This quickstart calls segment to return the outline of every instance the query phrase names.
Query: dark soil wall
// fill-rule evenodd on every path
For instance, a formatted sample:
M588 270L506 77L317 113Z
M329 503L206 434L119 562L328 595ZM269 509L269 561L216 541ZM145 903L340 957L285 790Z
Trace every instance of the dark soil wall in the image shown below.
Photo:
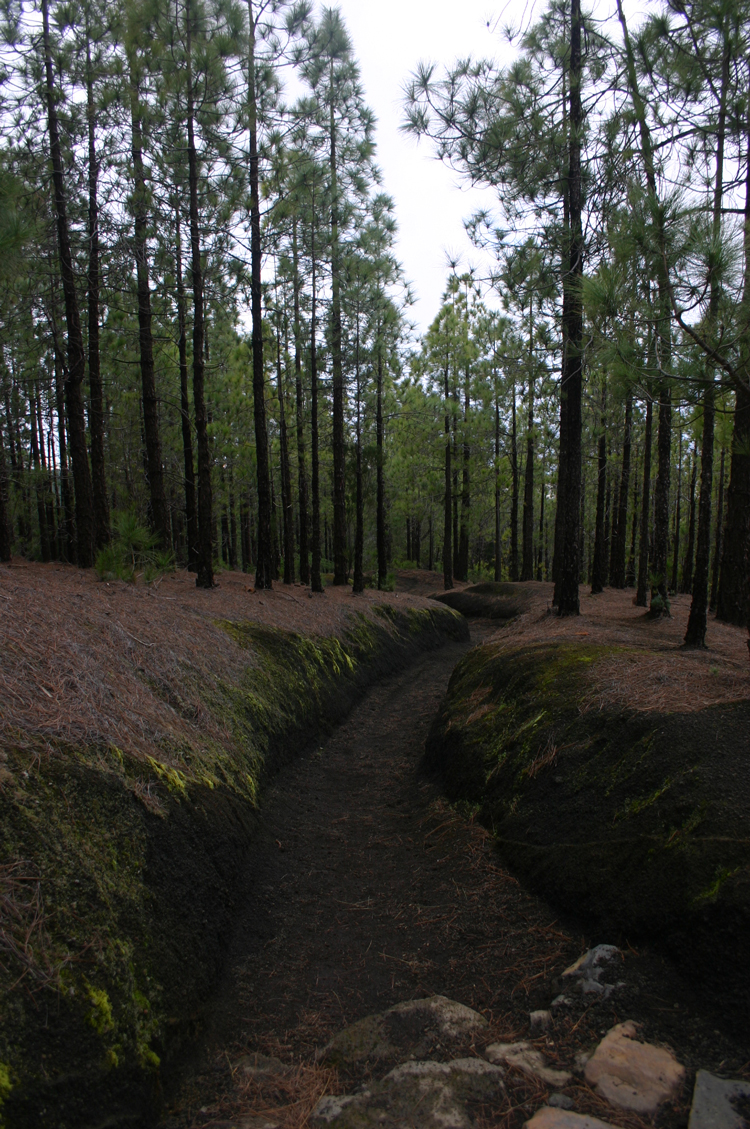
M750 1001L750 966L747 959L750 931L750 774L750 702L669 715L583 708L588 672L611 649L561 642L500 653L490 645L471 652L458 665L427 745L427 763L439 772L450 796L475 806L482 820L492 828L502 855L530 885L562 910L587 920L607 939L646 940L660 947L698 979L722 993L738 1024L746 1023Z
M220 974L233 923L236 894L251 867L257 798L265 780L280 763L335 726L374 679L402 667L419 652L468 635L466 624L447 609L401 611L385 606L354 620L346 638L301 636L251 624L226 624L227 646L246 648L251 662L236 685L227 685L205 705L234 735L234 753L213 749L178 771L124 756L117 748L42 747L19 734L16 746L7 750L0 799L0 1121L9 1129L78 1129L88 1126L149 1125L157 1119L163 1087L200 1028L202 1008Z

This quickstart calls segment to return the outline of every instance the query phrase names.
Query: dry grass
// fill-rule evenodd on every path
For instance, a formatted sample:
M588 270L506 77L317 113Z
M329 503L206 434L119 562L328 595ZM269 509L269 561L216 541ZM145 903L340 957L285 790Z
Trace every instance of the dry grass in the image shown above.
M592 668L589 691L581 707L599 709L612 705L643 711L694 711L709 706L747 698L750 694L750 665L748 661L747 631L709 618L706 650L686 649L683 644L690 604L690 596L673 597L671 618L651 619L633 603L633 590L608 590L592 598L582 586L580 617L560 618L551 613L552 584L535 583L528 586L534 593L529 609L507 628L499 628L489 641L501 651L562 640L622 648L619 652L600 658Z
M171 759L163 753L165 738L176 744L200 734L228 747L231 737L202 704L205 693L223 681L236 682L252 660L217 624L216 620L250 621L309 634L343 634L351 614L379 603L396 601L399 606L425 606L421 597L370 592L353 599L350 589L332 588L313 598L300 586L255 594L248 577L240 573L220 573L220 586L211 592L197 589L192 576L182 570L150 586L99 582L94 574L66 566L16 561L0 568L0 744L19 746L59 742L108 747L113 745L145 761L149 755L169 765ZM146 770L139 784L144 802L149 803L152 782Z

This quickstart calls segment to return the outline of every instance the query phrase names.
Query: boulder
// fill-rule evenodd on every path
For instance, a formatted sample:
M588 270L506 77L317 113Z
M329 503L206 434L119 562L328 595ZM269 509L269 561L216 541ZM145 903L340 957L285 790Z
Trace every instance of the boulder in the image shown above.
M696 1077L688 1129L744 1129L748 1122L747 1112L750 1108L750 1082L739 1080L727 1080L719 1078L704 1070L698 1070ZM738 1102L745 1100L745 1115L737 1108Z
M232 1064L233 1072L239 1073L244 1079L259 1079L288 1074L289 1068L281 1060L258 1053L253 1053L242 1057Z
M502 1063L520 1069L525 1073L540 1080L549 1086L558 1088L567 1085L573 1077L570 1072L550 1067L542 1054L527 1042L522 1041L509 1044L492 1044L486 1048L485 1055L492 1063Z
M446 1053L468 1041L487 1027L487 1022L481 1014L457 1002L439 995L429 998L402 1002L382 1013L367 1017L336 1034L329 1044L319 1052L318 1057L339 1066L353 1065L368 1060L379 1062L402 1060L410 1057L422 1060L439 1054L442 1059Z
M312 1112L311 1125L333 1129L376 1129L384 1124L408 1126L412 1129L471 1129L473 1121L470 1107L472 1103L491 1103L504 1095L503 1070L476 1057L447 1062L421 1061L405 1062L396 1067L380 1081L352 1094L323 1097Z
M612 1028L585 1064L584 1075L586 1082L615 1107L650 1116L655 1114L660 1104L677 1094L685 1076L685 1069L668 1050L638 1041L635 1036L637 1029L635 1022L627 1021Z
M532 1036L537 1036L545 1032L548 1028L552 1020L552 1014L550 1010L544 1010L540 1009L531 1012L529 1016L530 1022L530 1028Z

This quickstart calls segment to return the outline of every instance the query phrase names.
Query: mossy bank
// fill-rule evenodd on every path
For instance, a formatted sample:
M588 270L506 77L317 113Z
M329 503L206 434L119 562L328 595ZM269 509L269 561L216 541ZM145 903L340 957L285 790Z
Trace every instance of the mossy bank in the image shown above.
M286 759L336 725L375 677L393 672L421 651L469 636L463 619L446 608L398 608L383 603L349 615L340 635L301 635L250 622L221 621L223 645L232 651L237 677L207 686L200 711L192 707L192 739L162 737L163 759L123 753L116 744L71 744L18 732L16 740L6 740L0 758L0 941L0 1120L9 1129L82 1129L86 1126L149 1125L157 1118L165 1082L200 1029L202 1008L221 972L242 877L252 870L252 841L264 780ZM173 687L159 686L143 671L144 692L180 697ZM217 720L230 740L215 740Z
M750 933L750 784L747 768L750 751L750 701L686 712L657 713L620 710L592 700L591 686L596 664L612 655L614 648L563 641L510 648L489 644L471 652L456 666L446 699L427 742L427 763L440 774L450 797L472 807L493 832L503 857L534 888L562 911L589 923L604 939L637 942L645 938L663 949L701 982L720 992L736 1023L746 1022L750 983L747 956Z

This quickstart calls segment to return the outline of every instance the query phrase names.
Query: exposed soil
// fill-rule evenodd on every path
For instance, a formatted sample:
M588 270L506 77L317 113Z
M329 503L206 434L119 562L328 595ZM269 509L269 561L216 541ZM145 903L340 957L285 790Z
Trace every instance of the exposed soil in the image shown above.
M418 660L408 671L376 686L327 743L283 769L266 796L258 844L231 953L230 971L214 1006L202 1053L164 1120L165 1129L210 1125L241 1126L248 1115L264 1113L287 1129L303 1126L316 1099L327 1090L351 1086L357 1077L342 1078L315 1064L314 1053L337 1029L404 999L440 993L482 1011L492 1024L486 1042L529 1037L529 1010L547 1006L560 990L560 974L587 946L611 938L586 934L572 917L563 921L542 901L530 895L498 860L486 831L446 803L420 768L425 740L454 666L467 647L454 644ZM750 1049L726 1034L709 998L702 997L657 955L630 950L611 976L625 984L607 1001L581 998L556 1018L552 1030L537 1043L552 1063L571 1064L576 1050L594 1044L613 1023L629 1018L642 1023L644 1038L670 1044L691 1071L698 1066L746 1077ZM517 1129L546 1096L545 1088L511 1071L506 1108L488 1111L485 1125ZM270 1087L243 1082L235 1063L251 1051L274 1055L296 1068L286 1081ZM612 1109L577 1082L567 1089L579 1110L634 1129L647 1123ZM672 1129L687 1124L692 1074L678 1103L663 1108L657 1124ZM472 643L487 641L497 628L473 623ZM578 620L579 630L589 630L589 620Z

